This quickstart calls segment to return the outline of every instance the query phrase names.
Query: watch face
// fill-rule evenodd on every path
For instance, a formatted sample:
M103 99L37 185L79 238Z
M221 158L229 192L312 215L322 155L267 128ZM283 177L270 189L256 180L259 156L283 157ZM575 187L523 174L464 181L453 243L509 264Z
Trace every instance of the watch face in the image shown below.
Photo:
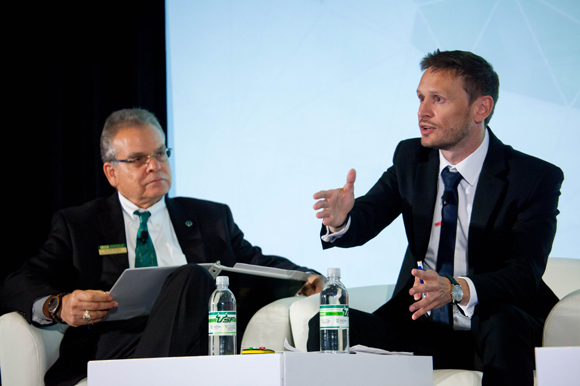
M463 293L462 289L460 285L454 285L453 288L452 292L452 296L455 302L459 302L462 300L463 294Z
M59 301L58 297L55 297L51 299L48 305L48 310L53 313L55 312L58 307L59 303Z

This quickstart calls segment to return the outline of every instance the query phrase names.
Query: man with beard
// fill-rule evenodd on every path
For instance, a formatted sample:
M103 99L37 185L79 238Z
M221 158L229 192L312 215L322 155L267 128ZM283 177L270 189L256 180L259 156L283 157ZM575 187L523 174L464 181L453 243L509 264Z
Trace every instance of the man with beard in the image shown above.
M357 246L366 243L402 213L408 240L408 245L392 299L371 314L350 310L351 345L360 344L396 351L412 351L416 354L433 356L434 368L457 368L482 370L484 385L533 384L534 346L540 346L544 320L558 299L542 280L556 230L557 207L563 175L559 168L503 144L492 132L488 125L498 99L499 78L489 63L473 53L460 51L442 52L438 50L422 59L421 68L424 72L417 90L419 102L418 118L421 138L402 141L394 153L393 164L365 196L354 199L355 170L349 171L344 188L315 193L317 217L324 219L321 234L323 248ZM319 347L317 316L310 321L309 350L315 350ZM424 263L426 271L416 269L418 260Z

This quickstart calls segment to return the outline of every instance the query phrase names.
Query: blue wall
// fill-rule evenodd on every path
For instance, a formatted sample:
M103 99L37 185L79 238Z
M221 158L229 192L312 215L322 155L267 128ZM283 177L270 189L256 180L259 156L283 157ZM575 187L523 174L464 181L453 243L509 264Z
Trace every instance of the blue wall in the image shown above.
M418 63L425 54L436 50L470 50L492 62L501 80L499 103L490 125L498 137L515 148L561 166L566 178L562 191L558 229L552 256L580 257L574 243L580 233L579 209L580 175L574 155L579 138L580 106L580 1L499 0L495 1L329 1L301 0L257 1L201 1L167 0L169 130L175 153L173 193L228 203L248 240L270 254L278 254L325 272L328 266L341 267L346 286L395 282L407 242L400 219L365 246L355 249L322 251L318 236L320 221L315 218L313 192L343 186L349 168L357 168L356 195L363 195L391 164L392 153L399 140L418 136L416 90L421 74Z

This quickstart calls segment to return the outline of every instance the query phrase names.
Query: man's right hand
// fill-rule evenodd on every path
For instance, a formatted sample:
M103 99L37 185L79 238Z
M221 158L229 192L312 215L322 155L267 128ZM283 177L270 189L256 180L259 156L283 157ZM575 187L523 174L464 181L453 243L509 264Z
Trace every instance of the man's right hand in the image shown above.
M71 326L77 327L82 325L93 324L101 321L104 316L108 314L109 310L118 306L118 302L112 301L112 296L103 291L91 290L77 290L62 297L62 306L59 311L59 317L65 322ZM90 320L83 319L86 310L90 316Z
M348 172L347 181L343 188L323 191L320 191L314 194L313 198L320 201L316 202L313 207L315 210L324 209L316 213L316 218L323 218L323 224L330 227L331 232L336 232L340 230L339 226L344 223L348 214L354 206L354 183L356 179L356 171L352 169Z

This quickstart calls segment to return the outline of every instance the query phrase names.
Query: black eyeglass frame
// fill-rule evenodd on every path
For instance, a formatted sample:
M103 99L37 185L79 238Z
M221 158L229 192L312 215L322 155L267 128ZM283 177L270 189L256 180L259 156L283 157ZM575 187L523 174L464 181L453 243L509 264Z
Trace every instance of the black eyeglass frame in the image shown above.
M172 153L172 148L165 148L164 150L158 151L150 155L145 156L145 155L137 157L124 159L115 159L108 162L119 162L141 166L149 163L150 158L155 158L159 162L166 162L170 157ZM143 159L143 161L140 160Z

